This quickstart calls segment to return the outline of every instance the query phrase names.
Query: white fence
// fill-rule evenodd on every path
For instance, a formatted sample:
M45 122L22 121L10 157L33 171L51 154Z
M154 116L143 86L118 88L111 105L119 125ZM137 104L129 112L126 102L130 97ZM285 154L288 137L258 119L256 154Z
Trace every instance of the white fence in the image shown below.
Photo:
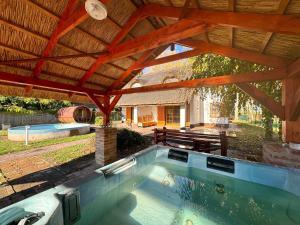
M0 113L0 128L4 127L4 125L10 125L11 127L25 125L41 124L48 123L57 123L58 121L55 115L45 113L37 114L18 114L4 113Z

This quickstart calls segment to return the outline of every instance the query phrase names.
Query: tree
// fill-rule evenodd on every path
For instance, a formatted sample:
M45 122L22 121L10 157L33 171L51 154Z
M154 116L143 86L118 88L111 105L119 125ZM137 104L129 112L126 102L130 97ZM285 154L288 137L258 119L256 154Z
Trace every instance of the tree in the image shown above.
M32 113L35 111L42 111L47 112L54 113L59 109L63 107L71 106L71 102L67 101L61 101L50 99L46 99L30 98L24 97L4 96L0 96L0 111L12 112L17 113Z
M212 54L206 54L201 56L195 57L191 59L193 64L192 66L193 70L193 74L192 79L200 78L204 78L218 76L228 74L235 74L249 72L267 71L273 69L266 66L253 63L216 55ZM245 108L246 104L250 103L254 105L259 105L259 103L253 100L246 94L242 91L235 85L225 85L227 86L204 87L197 89L204 99L209 93L213 96L217 96L223 104L220 110L222 114L227 116L232 114L237 101L239 109ZM257 88L263 91L268 95L272 97L279 102L281 101L281 86L282 86L280 81L270 81L268 82L253 83ZM265 129L265 138L272 138L273 129L272 128L274 115L264 107L262 106L263 125ZM236 100L238 95L238 101Z

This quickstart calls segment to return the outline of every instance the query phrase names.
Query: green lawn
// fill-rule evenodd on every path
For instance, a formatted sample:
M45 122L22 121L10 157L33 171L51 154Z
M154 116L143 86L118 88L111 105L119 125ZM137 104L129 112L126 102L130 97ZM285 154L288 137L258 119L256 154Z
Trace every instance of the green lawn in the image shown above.
M237 154L239 154L242 158L255 161L260 161L262 156L262 147L264 140L264 128L255 125L244 123L233 123L236 124L239 129L239 130L235 132L232 132L229 134L237 137L229 140L229 149L233 150L237 150ZM279 141L278 139L278 135L274 133L274 141Z
M68 147L55 151L42 154L43 157L56 163L57 164L63 164L75 159L79 158L83 156L91 153L95 151L95 139L92 140L94 141L89 142L86 144L82 144L74 146Z
M0 130L0 136L6 136L7 134L7 130Z
M0 136L2 135L2 137L0 137L0 156L1 155L9 153L23 151L32 149L40 147L48 146L62 143L74 141L84 139L91 138L95 136L95 133L92 133L83 135L79 135L70 137L54 139L39 141L34 142L30 142L28 146L25 145L24 142L20 142L12 141L8 140L5 136L4 138L2 133L1 132Z

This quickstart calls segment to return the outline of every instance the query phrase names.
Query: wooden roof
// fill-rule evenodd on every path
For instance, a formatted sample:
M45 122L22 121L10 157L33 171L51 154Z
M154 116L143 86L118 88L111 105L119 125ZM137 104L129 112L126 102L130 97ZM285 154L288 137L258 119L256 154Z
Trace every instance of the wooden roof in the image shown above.
M290 64L300 56L300 0L186 0L101 0L106 4L108 11L108 18L101 21L94 20L85 13L84 6L84 0L62 0L58 1L40 0L0 0L0 94L7 95L32 96L46 98L63 99L81 102L90 102L86 93L98 96L120 89L138 73L145 66L165 49L170 44L174 42L185 45L189 45L189 41L197 41L198 47L226 55L230 49L245 52L236 52L232 55L260 62L272 61L273 65ZM27 58L40 58L30 61L4 63L9 60L29 59ZM201 54L203 50L198 50L197 54ZM277 16L284 14L284 17Z

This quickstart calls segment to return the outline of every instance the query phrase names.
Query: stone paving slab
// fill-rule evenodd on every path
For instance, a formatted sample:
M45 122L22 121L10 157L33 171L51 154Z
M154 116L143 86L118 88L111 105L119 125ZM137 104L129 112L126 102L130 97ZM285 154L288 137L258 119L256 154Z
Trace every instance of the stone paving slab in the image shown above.
M2 208L16 202L40 192L44 191L50 188L54 187L67 181L89 173L97 168L97 166L94 162L94 155L91 154L62 165L55 165L55 163L50 161L39 155L23 158L19 158L4 162L0 161L0 208Z

